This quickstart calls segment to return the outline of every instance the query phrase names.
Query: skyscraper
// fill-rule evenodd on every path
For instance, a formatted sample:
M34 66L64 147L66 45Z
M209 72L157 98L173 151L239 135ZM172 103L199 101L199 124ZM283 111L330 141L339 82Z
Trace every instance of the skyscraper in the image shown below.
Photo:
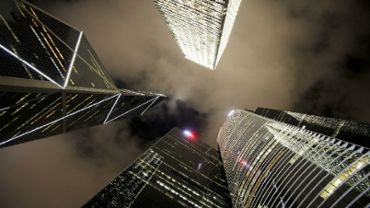
M227 44L241 1L242 0L157 0L154 1L160 13L164 18L166 23L170 29L172 35L176 40L186 58L192 61L210 69L215 69L220 59Z
M82 32L60 21L25 1L16 1L16 5L11 1L1 1L0 14L0 137L0 147L36 139L72 130L110 122L125 116L142 114L165 97L161 94L138 92L117 88L112 79L100 62L97 56Z
M354 123L336 119L323 118L286 111L279 111L267 109L257 109L256 113L247 111L237 110L230 114L220 130L217 140L219 145L233 206L238 207L257 207L261 208L274 207L298 208L355 207L370 207L370 153L368 148L336 138L343 132L342 139L348 134L359 135L363 138L369 138L368 125Z
M363 146L370 147L370 126L369 124L352 121L348 120L311 115L295 112L278 110L274 109L261 108L257 108L255 113L272 119L300 127L332 137L358 144Z
M192 132L186 131L182 132L178 129L173 129L159 140L102 190L82 207L159 207L163 208L190 207L220 207L218 208L230 207L230 200L228 191L224 176L222 165L218 151L196 140L196 136Z

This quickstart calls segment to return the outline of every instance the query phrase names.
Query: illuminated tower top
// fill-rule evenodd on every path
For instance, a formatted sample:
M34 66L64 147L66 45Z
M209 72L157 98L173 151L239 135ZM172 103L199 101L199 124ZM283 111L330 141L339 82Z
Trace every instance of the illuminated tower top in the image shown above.
M170 29L172 34L176 40L186 58L201 65L210 69L215 69L227 44L237 13L241 0L159 0L154 0L160 13L164 16L166 22Z

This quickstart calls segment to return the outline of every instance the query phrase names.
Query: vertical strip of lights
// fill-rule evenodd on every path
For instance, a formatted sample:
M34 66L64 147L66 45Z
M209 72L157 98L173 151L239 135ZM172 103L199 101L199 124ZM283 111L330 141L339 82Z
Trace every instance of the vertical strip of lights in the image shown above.
M219 48L218 46L217 56L214 64L214 68L217 65L224 51L229 40L232 29L236 18L241 1L242 0L230 0L228 4L227 8L223 25L222 35L220 41Z

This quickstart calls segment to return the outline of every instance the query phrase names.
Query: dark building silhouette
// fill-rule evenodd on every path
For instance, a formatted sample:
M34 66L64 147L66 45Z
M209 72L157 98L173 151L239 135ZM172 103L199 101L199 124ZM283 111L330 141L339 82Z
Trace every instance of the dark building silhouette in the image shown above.
M124 89L118 89L110 76L104 68L91 46L82 32L66 24L34 6L24 1L1 1L0 6L0 122L0 147L32 140L72 130L110 122L125 116L136 115L141 115L152 106L162 100L164 96L160 94L145 92L136 92Z
M264 109L257 109L255 113L250 111L236 110L231 113L221 128L217 139L224 166L227 181L232 201L233 207L245 207L268 208L274 207L295 208L363 207L369 208L370 204L370 153L368 148L345 141L346 135L350 135L354 138L359 135L369 138L368 127L364 124L357 124L353 122L307 115L292 112ZM334 138L342 134L341 139Z
M154 144L125 170L82 207L158 207L165 208L188 207L230 207L230 199L219 153L216 149L210 147L196 140L195 136L188 132L183 132L175 128L168 133Z

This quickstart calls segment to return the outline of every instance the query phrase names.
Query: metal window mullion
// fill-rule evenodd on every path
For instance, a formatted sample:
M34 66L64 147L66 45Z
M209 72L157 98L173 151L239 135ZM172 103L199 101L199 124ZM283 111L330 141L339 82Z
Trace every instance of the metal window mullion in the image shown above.
M245 153L247 153L247 150L254 147L254 146L257 142L259 138L260 137L254 135L259 132L259 131L263 126L262 124L255 133L250 140L251 140L247 146L248 147L243 147L242 151ZM231 182L232 185L234 186L235 181L237 177L236 178L235 176ZM235 161L234 165L232 170L234 170L234 168L238 162L239 161ZM245 157L247 158L251 155L249 154L245 155ZM234 141L236 142L241 140L241 138L240 138L236 140ZM252 151L248 152L252 154L254 152ZM243 134L247 131L244 131L242 135L245 135ZM234 149L236 148L232 148L230 149ZM238 173L238 171L235 172ZM243 151L244 150L246 151Z
M370 176L370 172L368 173L360 180L358 182L352 186L338 198L337 199L329 208L334 208L335 205L342 199L351 191L358 185L365 180ZM355 199L354 199L345 207L349 207L354 203ZM359 194L359 196L361 196L368 191L365 191ZM357 195L356 199L358 197Z
M341 173L340 173L335 176L336 177L340 175L350 167L351 167L353 163L357 162L360 158L364 156L366 154L363 154L341 171ZM320 190L310 203L307 207L310 207L314 201L318 198L321 192L325 190L325 186L324 188ZM327 199L331 196L328 196L327 198L322 201L318 207L320 207L324 202L325 204L326 199ZM337 189L347 181L349 181L347 180L345 181L344 181L341 185L336 188ZM358 170L352 175L354 175L360 170ZM366 153L369 154L370 152Z
M337 185L336 189L337 191L340 187L351 179L355 177L357 173L358 173L362 170L365 169L366 165L360 169L358 169L349 177L338 186ZM329 196L323 200L319 205L317 208L319 208L326 202L329 197L330 199L330 196ZM356 160L355 159L354 163L356 162L366 155L370 156L370 151L368 152L366 153L368 154L365 154L360 157ZM349 166L344 171L348 169L348 168L352 166L353 163ZM340 175L339 173L338 175Z
M278 174L279 174L286 162L287 161L292 157L293 153L288 149L285 147L281 145L281 146L285 148L285 152L283 156L281 157L284 158L280 161L277 161L277 165L275 166L275 170L272 170L268 172L268 175L265 182L263 186L260 190L260 194L255 201L255 204L257 204L261 201L263 201L263 203L266 199L265 198L266 194L269 194L268 190L270 190L272 183L272 182L274 179L274 172Z
M290 186L288 190L284 195L283 197L285 197L295 185L298 181L298 179L302 177L302 175L306 175L306 177L302 180L300 180L300 182L296 188L290 193L292 193L288 198L286 201L289 201L293 195L302 184L317 168L320 168L319 171L320 169L319 173L321 173L323 169L319 166L312 162L312 163L308 165L304 171L300 174L295 182ZM329 155L327 155L328 151L324 151L320 156L318 160L320 161L322 157L330 158L334 153L335 155L336 151L331 151L333 152ZM338 148L335 144L334 146L333 143L330 143L329 146L330 149L328 150L334 150ZM308 174L304 174L308 171L310 172ZM292 203L288 206L291 207L293 203ZM298 194L296 197L297 200L298 196ZM309 171L310 169L312 170L310 171ZM312 182L312 177L311 180ZM332 141L334 141L333 139ZM312 167L312 169L310 168Z
M261 187L257 192L256 195L257 197L253 199L251 207L255 206L253 205L259 202L258 201L265 195L265 192L264 192L270 181L270 177L272 177L272 171L268 170L268 175L263 183ZM289 153L291 153L285 146L281 145L280 146L280 150L276 152L284 151L283 156L282 154L281 158L286 158L285 156L289 155ZM285 163L281 163L278 165L282 165ZM276 165L275 167L281 167L277 165ZM277 160L276 164L278 162ZM274 159L273 157L272 159Z
M310 191L303 199L304 200L301 200L300 204L298 204L297 208L299 208L302 204L313 191L316 190L316 187L329 176L332 174L329 171L325 176L321 178L321 180L317 183L316 184ZM348 156L343 160L346 161L348 160L357 153L359 152L356 151L354 152L353 152ZM335 167L338 167L342 164L340 163ZM320 191L317 195L318 195L322 192ZM345 153L344 151L343 155ZM315 196L314 199L316 198Z
M250 154L248 154L242 159L247 159L249 164L252 165L254 163L255 159L258 155L259 152L256 151L256 149L252 150L254 151L249 151ZM253 148L253 147L258 148L255 146L260 144L258 143L257 143L260 139L260 137L256 137L256 138L253 143L250 147ZM249 174L247 179L246 177L244 181L243 179L244 184L249 178ZM266 142L268 143L271 141ZM261 148L264 149L264 148L265 147ZM245 149L248 150L248 148ZM245 152L247 152L246 150Z
M276 176L276 182L279 182L277 181L278 179L280 180L283 176L284 178L285 173L289 170L287 168L289 164L290 163L286 160L285 159L285 164ZM296 143L293 145L299 146L297 147L302 146L302 148L304 147L303 145L309 145L309 143L302 143L305 142L306 141L305 138L300 137L296 137ZM271 200L270 195L269 193L265 199L264 198L263 204L265 204L266 200L268 200L268 204ZM293 157L290 158L290 159L294 157L297 153L293 151L288 147L287 147L292 153ZM312 147L311 145L306 151L309 151ZM301 145L298 144L301 143L303 144Z
M263 166L259 169L261 169L261 173L260 172L259 178L261 178L261 174L263 174L267 171L267 174L269 174L269 169L267 169L271 163L274 159L276 155L277 154L284 150L284 146L280 145L277 148L278 142L277 145L275 145L273 149L269 154L266 158L267 158L268 156L268 159L264 160L262 164L260 165ZM258 194L262 187L265 183L268 177L267 175L263 180L262 184L258 187L258 189L254 195L253 193L253 197L248 199L248 201L247 205L251 205L253 201L257 198ZM257 188L255 183L251 189L252 193L253 191L253 190Z
M248 116L248 115L241 117L237 124L235 126L226 140L227 141L229 141L232 136L234 135L235 131L242 121L246 119ZM225 147L224 145L224 149L228 148L228 144L227 143Z
M248 157L249 155L250 154L245 155L252 146L257 142L258 138L253 135L251 136L253 137L248 138L248 140L244 146L243 146L240 154L242 155L238 158L241 158ZM235 141L236 144L232 147L229 148L232 149L238 149L233 147L236 146L240 147L240 141L242 140L241 138L237 138ZM247 134L250 133L247 129L240 135L244 138L244 134L247 133ZM236 166L237 162L235 163L234 164L232 170L234 170Z
M295 153L291 151L290 153L291 153L290 155L285 158L284 163L283 162L281 166L280 166L278 171L276 171L276 176L279 176L283 171L285 174L286 169L284 168L286 168L288 163L286 163L297 153ZM267 195L265 193L261 199L262 200L263 200L261 204L265 204L266 200L268 200L271 194L271 192L270 192L267 193L266 191ZM270 183L268 187L269 188L271 188L272 183ZM272 180L271 181L275 180L275 177L272 176ZM292 156L292 157L288 157L291 156ZM269 190L268 188L267 190Z
M279 167L278 166L276 172L275 170L276 176L279 176L283 170L284 174L285 173L288 162L296 153L292 151L287 147L284 145L280 143L280 140L279 143L283 146L287 148L290 154L287 154L286 157ZM271 193L271 192L265 192L262 197L261 200L263 200L262 203L263 205L265 202L269 197ZM297 139L293 141L296 142L293 144L297 144L305 141L301 138L295 138ZM270 188L272 184L273 183L269 183L267 187L266 185L266 188ZM272 179L271 181L275 180L274 179L273 174L271 174ZM267 195L265 194L267 193Z
M250 140L251 140L244 148L243 146L242 153L243 151L243 156L239 158L246 158L250 157L253 152L254 151L248 151L248 149L252 148L255 146L259 139L259 136L255 136L255 134L259 132L263 125L261 125L261 127L255 133ZM235 179L236 181L239 177L236 176L240 176L243 172L243 167L239 166L238 167L236 172L235 170L235 176L233 179L232 184L234 185L235 183ZM236 165L237 164L239 164L239 161L235 161L232 171L233 169L233 172ZM240 188L245 182L245 180L242 180L242 184L238 187ZM238 199L237 203L238 202L240 201L239 198L240 197L239 194L236 194L236 196L239 196ZM245 153L249 153L248 154L244 156ZM239 173L238 175L239 169L241 173ZM241 135L243 136L245 132ZM246 175L246 172L243 174ZM240 138L239 139L240 141Z
M307 158L302 157L301 161L299 161L299 163L291 170L289 174L285 175L285 177L280 183L282 187L279 192L279 195L282 195L282 190L284 190L290 182L292 180L293 180L296 175L301 169L305 167L307 163L311 162L312 164L312 161L311 161ZM323 154L319 151L323 149L320 149L316 151L316 148L311 147L307 152L312 152L311 156L314 158L315 155L318 155ZM324 147L328 146L328 139L322 140L317 144L323 143L324 146L321 148L326 148ZM272 205L274 205L276 201L279 198L275 198L273 202L272 201ZM294 172L293 176L291 177L290 177L292 172ZM312 135L312 137L315 137L315 135ZM286 182L287 178L289 180ZM282 197L283 197L286 195L284 194ZM295 169L299 168L298 169L298 170Z
M290 170L289 174L283 174L286 176L281 180L279 180L280 185L281 184L279 188L280 190L278 194L281 195L282 191L287 185L288 184L284 182L289 178L289 177L293 171L294 170L295 170L303 163L302 167L299 168L299 169L305 166L307 162L309 162L311 161L307 158L302 157L302 160ZM313 144L307 151L307 153L312 152L311 157L313 157L317 154L319 154L317 150L316 152L316 147L313 147ZM318 145L323 143L324 145L327 144L327 139L323 139L317 143ZM271 200L273 200L272 205L276 203L277 198L274 199L270 198L267 204L270 204ZM289 181L293 179L293 177L292 176L289 180ZM315 135L310 135L313 137L315 137ZM296 172L295 172L294 175L298 173ZM283 187L282 189L281 187L282 185ZM287 170L288 172L288 169Z
M246 167L239 165L237 169L239 170L235 171L235 173L236 173L234 178L233 179L233 183L234 185L235 181L242 177L242 178L246 178L245 177L247 173L248 172L242 170ZM239 190L241 189L239 188L245 185L245 180L241 180L241 184L238 188L238 194L235 195L241 197L239 194L240 194ZM237 161L233 164L236 165L234 164L239 164L239 161ZM255 141L259 140L258 139L258 137L256 137ZM254 142L253 142L254 144L256 143ZM239 202L239 197L238 200ZM248 154L247 156L249 156ZM233 169L234 171L234 168ZM237 177L238 176L240 177Z
M304 192L312 182L314 182L319 175L325 170L323 169L321 169L320 172L307 183L306 184L304 188L298 193L296 197L293 201L288 208L291 208L292 206L296 201L303 192L304 194ZM333 163L343 155L350 150L347 148L332 161L331 164ZM301 186L304 181L302 181L296 188L293 192L297 191L298 187ZM314 170L312 170L309 174L309 175L313 173ZM338 151L342 150L339 147ZM321 183L322 179L318 184ZM333 154L335 153L337 152L333 152ZM288 201L290 199L289 197ZM346 143L345 145L347 145ZM311 194L311 191L310 192Z
M251 184L253 180L256 176L255 175L258 171L259 166L263 163L259 163L260 161L264 159L263 156L273 144L277 142L277 141L271 138L270 141L267 142L268 144L262 148L262 150L257 153L262 153L261 157L257 160L255 159L257 158L259 154L256 154L256 155L251 162L252 169L249 173L247 177L244 181L243 179L244 186L246 186L248 187L246 191L246 192L243 193L245 194L242 199L243 203L245 203L244 202L246 195L245 193L248 193L249 197L250 195L249 193L251 189ZM253 164L257 164L258 165L253 165Z

